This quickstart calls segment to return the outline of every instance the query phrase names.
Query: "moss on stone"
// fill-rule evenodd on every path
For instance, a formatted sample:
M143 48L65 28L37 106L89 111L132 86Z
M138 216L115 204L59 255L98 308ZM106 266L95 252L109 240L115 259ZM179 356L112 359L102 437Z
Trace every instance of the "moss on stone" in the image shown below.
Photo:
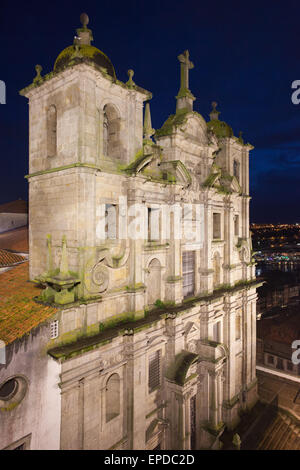
M217 119L215 119L208 122L207 125L208 130L212 131L216 136L217 138L221 138L232 137L233 135L233 131L231 127L226 123Z
M170 135L174 133L176 129L182 126L186 123L187 119L190 115L195 115L199 117L199 113L198 113L194 111L190 111L185 108L182 109L178 110L177 110L176 114L170 115L163 125L160 129L156 130L155 135L157 137ZM202 116L201 117L203 120Z

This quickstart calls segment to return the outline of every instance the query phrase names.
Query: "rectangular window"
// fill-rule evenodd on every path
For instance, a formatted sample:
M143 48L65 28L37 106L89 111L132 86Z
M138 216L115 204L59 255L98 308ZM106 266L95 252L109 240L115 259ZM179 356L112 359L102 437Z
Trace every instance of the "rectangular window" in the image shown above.
M56 320L50 323L50 338L53 339L57 338L58 336L58 320Z
M160 238L160 212L159 208L152 208L148 207L148 241L158 241Z
M105 235L106 239L116 239L117 237L117 205L115 204L105 204Z
M221 214L219 213L213 213L213 239L221 239Z
M187 251L182 253L182 265L183 287L183 297L185 298L193 295L194 294L195 286L195 252L193 251Z
M234 220L234 232L235 236L239 236L239 216L237 215L235 215Z
M268 355L268 363L270 364L274 364L274 357L270 355Z
M159 350L149 355L149 372L148 381L149 393L150 393L159 387L160 383L160 352Z
M282 370L284 369L283 362L283 360L281 358L277 358L277 363L276 368Z

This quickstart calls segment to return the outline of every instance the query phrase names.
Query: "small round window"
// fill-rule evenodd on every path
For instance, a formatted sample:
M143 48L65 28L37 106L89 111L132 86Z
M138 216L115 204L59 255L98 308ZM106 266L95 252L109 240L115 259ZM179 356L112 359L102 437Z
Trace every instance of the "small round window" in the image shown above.
M22 401L26 394L28 387L28 383L26 378L22 376L15 376L9 378L0 384L0 411L8 411L13 409Z
M3 400L8 400L10 399L17 393L18 389L18 381L14 378L12 378L1 385L0 390L0 399Z

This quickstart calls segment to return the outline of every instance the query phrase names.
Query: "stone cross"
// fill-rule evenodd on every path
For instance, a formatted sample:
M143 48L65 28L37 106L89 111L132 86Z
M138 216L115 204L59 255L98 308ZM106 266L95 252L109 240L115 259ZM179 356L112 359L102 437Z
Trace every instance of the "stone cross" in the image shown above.
M179 55L178 58L179 61L181 66L181 84L180 89L184 90L189 89L189 70L193 68L194 68L194 64L189 60L189 51L187 50L183 52L185 53Z

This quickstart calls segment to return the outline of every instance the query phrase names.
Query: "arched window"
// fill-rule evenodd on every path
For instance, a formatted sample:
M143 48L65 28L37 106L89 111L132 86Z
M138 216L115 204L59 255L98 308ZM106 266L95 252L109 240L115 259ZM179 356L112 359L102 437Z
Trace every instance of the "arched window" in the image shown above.
M103 155L120 160L124 159L123 158L123 153L121 144L120 131L120 117L115 107L110 104L106 104L103 110Z
M56 108L53 104L48 108L47 113L47 156L52 157L56 155L57 151L57 113Z
M120 414L120 379L118 374L114 373L108 378L106 386L106 422L111 420Z
M215 253L213 259L213 271L214 269L213 282L214 288L218 287L219 286L221 281L220 264L220 257L219 253Z
M108 154L108 118L106 113L104 110L103 125L103 153L106 157Z
M233 165L233 174L236 178L238 181L239 183L240 179L240 163L236 160L234 160Z

